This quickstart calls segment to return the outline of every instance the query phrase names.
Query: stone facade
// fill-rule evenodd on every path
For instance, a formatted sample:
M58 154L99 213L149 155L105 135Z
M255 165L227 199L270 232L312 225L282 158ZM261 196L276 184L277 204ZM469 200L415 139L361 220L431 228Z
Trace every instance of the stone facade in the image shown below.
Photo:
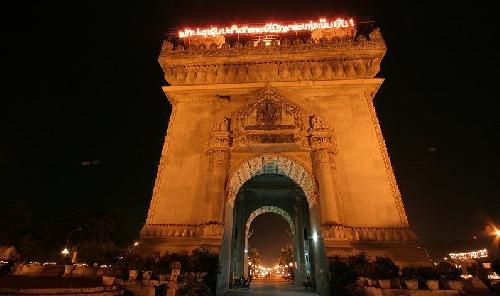
M244 183L255 176L265 174L280 174L288 177L301 187L311 212L317 208L318 214L311 214L311 228L320 238L323 248L327 255L352 253L361 250L393 256L399 263L414 262L424 258L415 250L416 236L410 228L372 101L384 79L375 77L387 48L379 30L375 29L367 36L360 35L355 38L345 38L273 41L269 47L262 44L197 44L190 47L164 42L159 59L169 85L163 88L173 108L164 145L147 220L141 233L143 252L189 250L201 246L223 252L227 227L232 221L227 212L233 211L235 197Z

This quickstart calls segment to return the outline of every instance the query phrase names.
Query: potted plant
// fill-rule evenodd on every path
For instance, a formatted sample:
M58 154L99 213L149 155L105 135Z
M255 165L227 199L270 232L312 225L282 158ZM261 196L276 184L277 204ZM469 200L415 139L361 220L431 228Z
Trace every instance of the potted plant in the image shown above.
M407 288L408 289L412 290L416 290L418 289L417 270L416 268L411 266L407 266L402 269L402 277L404 281Z
M129 280L136 280L139 274L139 270L141 270L143 265L143 261L141 257L137 256L132 256L129 261L128 267L129 271L128 281Z
M144 261L143 268L143 280L150 280L152 275L152 271L154 266L154 258L153 256L149 256L151 257L147 257Z
M418 276L419 280L425 283L430 290L438 290L439 288L439 274L436 268L432 266L426 266L422 267L419 267L417 271Z
M110 274L108 275L104 274L103 276L102 274L103 285L106 286L111 286L113 285L116 278L115 276Z
M440 262L437 267L438 272L444 288L452 290L457 290L462 291L464 287L463 283L461 282L461 278L462 270L459 268L448 262Z
M164 254L166 255L161 256L158 261L157 266L158 277L160 281L166 281L168 280L168 276L171 271L170 264L170 257L168 254Z
M377 257L373 263L372 272L372 278L377 279L379 284L380 288L385 289L390 289L391 285L390 286L391 278L398 277L399 268L390 258L386 257Z

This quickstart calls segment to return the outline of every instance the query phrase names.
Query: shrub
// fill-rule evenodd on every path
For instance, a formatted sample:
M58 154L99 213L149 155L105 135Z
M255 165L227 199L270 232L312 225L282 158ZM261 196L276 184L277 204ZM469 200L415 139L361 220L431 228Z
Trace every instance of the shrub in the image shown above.
M399 270L399 268L390 258L386 257L376 257L375 261L372 264L371 273L371 277L375 279L389 279L398 276Z
M339 257L337 256L330 259L329 266L330 277L329 278L329 283L330 295L342 296L363 295L363 291L361 287L357 284L357 276L356 272L353 267Z
M211 296L210 289L204 281L195 277L192 273L186 273L183 279L181 279L182 283L179 287L177 292L178 292L180 296Z
M366 277L370 275L370 262L366 253L362 252L357 255L352 255L347 258L347 262L352 268L358 277Z
M417 278L417 268L411 266L407 266L402 269L402 278L406 280L418 279Z
M440 262L438 266L437 265L437 270L439 274L439 277L444 280L460 280L462 272L461 269L456 267L452 264L448 262Z
M417 269L417 277L419 280L424 282L428 280L437 280L439 279L439 275L438 271L435 267L429 266L422 266Z

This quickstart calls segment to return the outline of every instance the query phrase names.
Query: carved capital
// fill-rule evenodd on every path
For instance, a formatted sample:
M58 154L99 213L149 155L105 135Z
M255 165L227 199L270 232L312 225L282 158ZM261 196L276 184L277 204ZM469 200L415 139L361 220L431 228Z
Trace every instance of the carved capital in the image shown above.
M228 150L212 150L210 154L210 161L212 165L225 165L227 162L229 157L229 153Z
M221 150L229 150L229 149L231 145L231 136L229 132L215 132L210 134L207 152L210 154L212 151Z
M336 153L336 147L335 143L333 139L333 130L330 126L325 119L317 115L312 115L309 120L310 128L308 129L309 135L309 141L310 147L314 150L327 150L330 152Z

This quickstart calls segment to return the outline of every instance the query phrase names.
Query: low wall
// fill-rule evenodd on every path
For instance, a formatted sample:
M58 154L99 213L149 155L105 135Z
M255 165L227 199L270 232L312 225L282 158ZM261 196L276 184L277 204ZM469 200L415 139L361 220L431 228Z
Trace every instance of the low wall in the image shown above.
M46 277L58 277L63 275L65 270L65 265L52 265L30 264L20 264L15 266L13 273L13 275L20 276Z
M117 296L122 294L123 290L120 286L112 286L110 287L105 287L83 288L38 288L32 289L20 288L16 289L12 288L0 288L0 295L17 295L21 296L26 295L60 295L79 296L84 295L107 296Z
M52 265L30 264L19 264L15 266L12 274L16 276L43 277L58 277L62 276L66 277L85 278L100 277L103 275L111 275L115 272L111 268L107 267L82 266L70 265Z

